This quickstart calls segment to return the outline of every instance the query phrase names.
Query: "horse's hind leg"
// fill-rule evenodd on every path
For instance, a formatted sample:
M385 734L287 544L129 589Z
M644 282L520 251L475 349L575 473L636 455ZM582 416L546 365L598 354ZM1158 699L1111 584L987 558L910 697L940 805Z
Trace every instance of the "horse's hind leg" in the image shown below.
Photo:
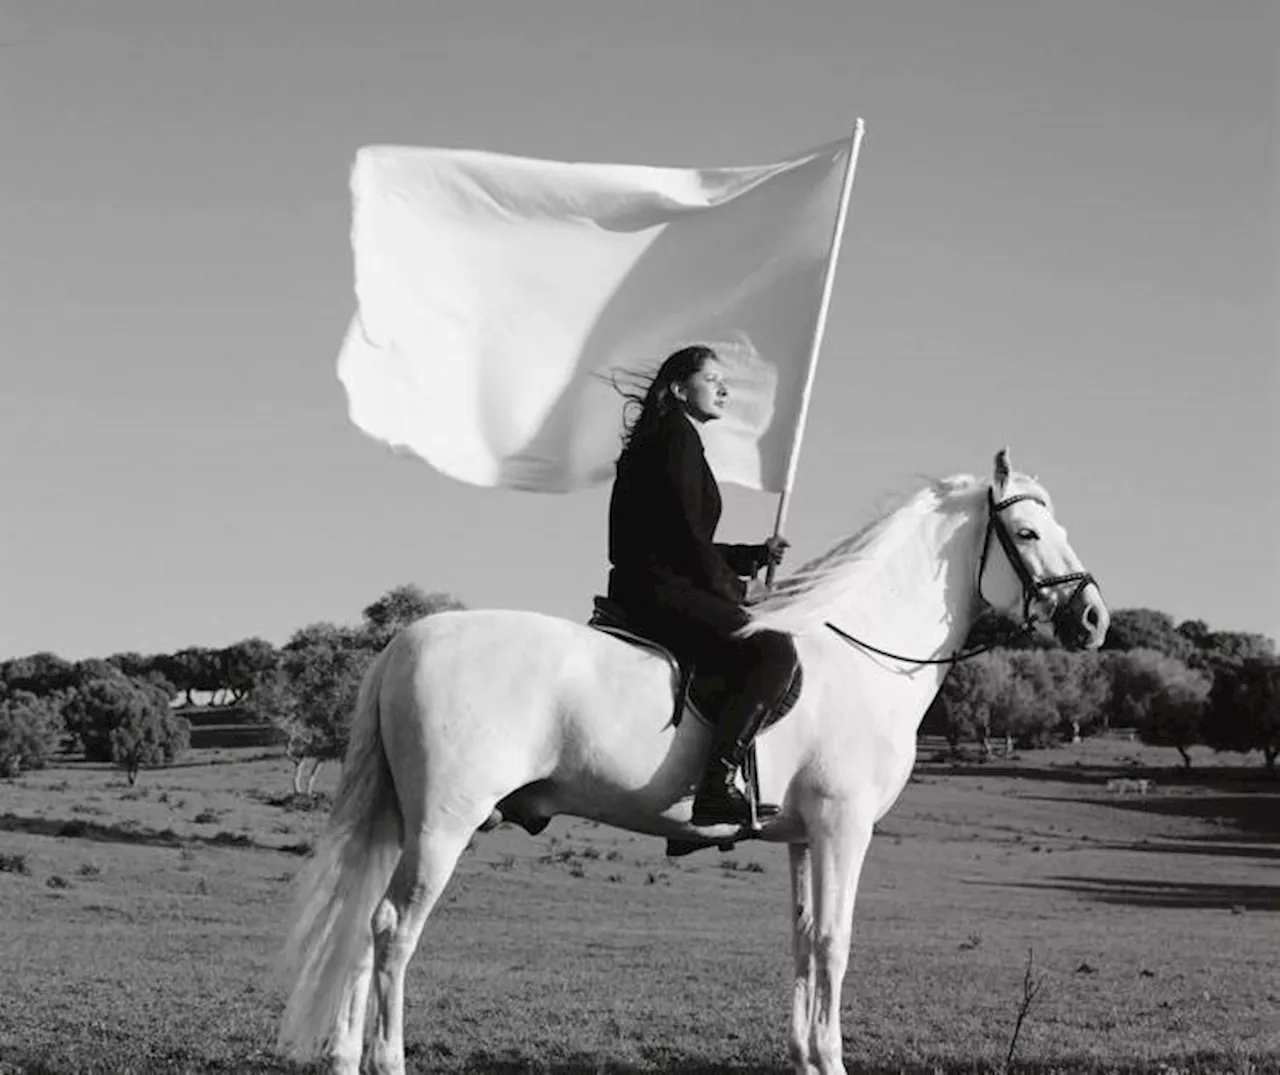
M338 1017L337 1031L326 1055L328 1075L358 1075L362 1050L367 1002L373 969L373 946L370 942L361 954L358 962L350 978Z
M373 915L373 1039L371 1045L371 1071L377 1075L403 1075L405 1070L404 1047L404 986L406 970L429 914L442 893L476 826L459 825L454 818L439 827L422 827L406 833L403 853L384 897Z

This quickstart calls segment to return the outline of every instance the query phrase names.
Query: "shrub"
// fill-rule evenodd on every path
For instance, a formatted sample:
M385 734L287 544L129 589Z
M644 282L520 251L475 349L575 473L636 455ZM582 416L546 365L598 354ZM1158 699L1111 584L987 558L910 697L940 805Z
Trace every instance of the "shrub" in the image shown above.
M1178 659L1154 650L1135 649L1110 655L1108 662L1111 685L1109 707L1116 722L1137 728L1140 739L1150 745L1173 747L1179 751L1186 767L1191 767L1190 747L1200 741L1205 708L1210 686L1210 679Z
M87 760L112 762L126 770L130 784L134 784L139 768L170 763L189 746L189 723L169 710L168 698L161 689L117 673L87 681L78 687L66 709L67 725L81 741Z
M19 689L0 697L0 775L15 777L22 771L43 768L48 758L57 752L64 727L62 716L54 701Z
M1203 731L1205 742L1216 750L1261 751L1267 771L1275 774L1277 758L1280 754L1280 659L1273 657L1247 659L1220 667L1215 674Z

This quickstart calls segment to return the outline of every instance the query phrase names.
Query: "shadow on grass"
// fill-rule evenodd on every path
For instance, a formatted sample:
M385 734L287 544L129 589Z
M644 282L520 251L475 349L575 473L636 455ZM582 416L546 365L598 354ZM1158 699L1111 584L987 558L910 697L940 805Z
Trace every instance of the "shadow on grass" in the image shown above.
M1033 801L1059 803L1066 801L1161 817L1182 818L1231 826L1239 835L1196 837L1208 841L1271 843L1280 844L1280 789L1273 788L1246 794L1186 794L1162 795L1158 787L1145 795L1071 796L1060 798L1041 796L1028 796Z
M1089 785L1102 789L1110 779L1147 779L1162 787L1197 788L1216 791L1280 795L1280 776L1270 776L1262 766L1231 766L1195 767L1130 764L1119 765L1077 764L1040 764L1012 762L1000 757L988 762L936 759L918 761L913 771L915 775L932 777L997 778L1077 785Z
M1151 796L1100 800L1115 808L1135 812L1164 816L1182 817L1226 823L1243 832L1259 836L1270 842L1280 842L1280 789L1272 789L1271 793L1188 795L1163 797Z
M1280 911L1280 886L1236 883L1232 884L1177 882L1133 879L1062 876L1039 881L1011 882L978 882L1003 887L1068 891L1101 903L1149 908L1194 909L1219 909L1237 911Z
M108 825L79 818L68 820L23 817L8 813L0 814L0 832L16 832L61 838L85 839L94 841L177 848L196 846L219 847L244 847L302 855L310 854L311 845L304 841L288 845L263 844L242 833L221 832L209 837L195 835L183 836L170 829L155 829L133 824Z
M1280 860L1280 842L1249 842L1229 837L1207 836L1172 840L1145 840L1137 842L1111 842L1094 840L1089 845L1092 849L1101 850L1200 856L1246 858L1266 860Z

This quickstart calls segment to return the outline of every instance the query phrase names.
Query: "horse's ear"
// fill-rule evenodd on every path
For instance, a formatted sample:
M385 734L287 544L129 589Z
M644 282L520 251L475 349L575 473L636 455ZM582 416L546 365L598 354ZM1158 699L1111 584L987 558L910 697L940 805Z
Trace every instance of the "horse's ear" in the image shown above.
M1011 472L1008 446L1000 449L995 456L993 484L999 490L1003 490L1009 480Z

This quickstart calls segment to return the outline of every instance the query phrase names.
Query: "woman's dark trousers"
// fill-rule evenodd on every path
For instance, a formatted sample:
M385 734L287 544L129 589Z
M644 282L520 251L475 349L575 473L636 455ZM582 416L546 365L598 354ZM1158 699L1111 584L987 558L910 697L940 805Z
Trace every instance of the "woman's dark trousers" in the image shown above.
M725 674L728 686L724 703L716 715L709 764L694 799L693 820L694 824L749 824L751 807L734 782L735 775L743 763L753 737L787 690L797 666L797 655L790 635L766 629L739 639L733 634L749 621L741 605L716 594L680 585L655 586L640 601L631 595L616 595L640 630L670 648L681 661ZM777 810L762 806L762 815Z

